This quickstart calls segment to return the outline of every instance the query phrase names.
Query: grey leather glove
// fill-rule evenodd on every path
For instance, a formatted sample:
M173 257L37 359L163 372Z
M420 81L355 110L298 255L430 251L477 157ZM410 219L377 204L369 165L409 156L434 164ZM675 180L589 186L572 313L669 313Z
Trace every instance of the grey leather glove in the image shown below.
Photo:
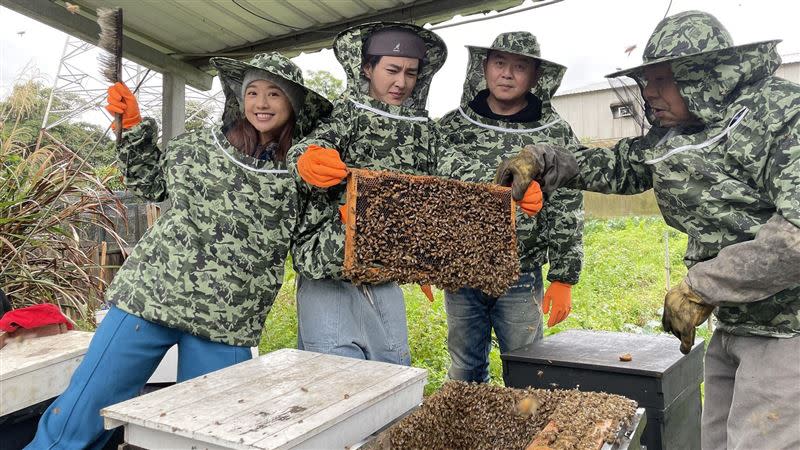
M680 351L684 354L689 354L694 343L696 327L705 322L713 311L714 306L706 304L691 288L684 279L680 285L672 289L666 294L662 322L662 326L666 332L670 332L681 341Z

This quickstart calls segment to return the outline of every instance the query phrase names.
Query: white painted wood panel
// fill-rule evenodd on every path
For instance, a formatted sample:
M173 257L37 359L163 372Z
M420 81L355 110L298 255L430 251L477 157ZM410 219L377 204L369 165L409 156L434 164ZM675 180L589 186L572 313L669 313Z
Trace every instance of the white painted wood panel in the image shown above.
M359 441L420 403L426 376L426 370L371 361L367 361L289 349L284 349L135 399L105 408L101 413L106 419L106 428L126 424L126 442L147 448L155 448L154 443L171 448L207 447L241 449L340 448Z
M40 337L9 344L0 350L0 412L0 416L16 411L60 395L67 387L73 373L82 360L89 346L93 333L77 331L72 331L59 335Z

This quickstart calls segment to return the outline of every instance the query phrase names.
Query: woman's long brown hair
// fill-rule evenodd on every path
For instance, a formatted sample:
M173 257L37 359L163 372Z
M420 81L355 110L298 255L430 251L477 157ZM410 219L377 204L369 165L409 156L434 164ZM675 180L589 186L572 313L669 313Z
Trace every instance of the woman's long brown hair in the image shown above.
M251 123L244 117L242 117L226 130L225 134L229 142L238 150L244 154L255 158L259 158L259 133ZM278 141L278 148L274 158L274 162L284 162L287 153L292 144L295 122L295 115L293 111L279 134Z

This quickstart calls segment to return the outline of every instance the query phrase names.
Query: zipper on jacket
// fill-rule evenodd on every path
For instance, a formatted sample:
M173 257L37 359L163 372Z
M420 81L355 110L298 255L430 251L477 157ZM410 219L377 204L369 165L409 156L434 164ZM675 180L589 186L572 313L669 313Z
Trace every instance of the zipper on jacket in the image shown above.
M661 156L650 160L645 161L645 164L652 165L660 162L676 154L690 150L701 149L712 145L729 135L731 131L739 125L749 111L748 107L744 107L734 115L729 124L721 133L699 144L690 144L671 149ZM659 142L659 144L666 140L672 130Z
M517 129L508 128L486 124L478 121L468 116L460 106L457 111L469 122L477 126L495 131L511 133L526 133L537 132L548 128L562 121L562 119L558 118L546 124L535 128Z
M233 162L239 166L249 171L258 173L275 174L288 174L288 170L284 169L260 169L253 167L247 165L238 160L232 155L224 149L217 136L217 131L213 129L212 134L217 146L223 153L226 156Z

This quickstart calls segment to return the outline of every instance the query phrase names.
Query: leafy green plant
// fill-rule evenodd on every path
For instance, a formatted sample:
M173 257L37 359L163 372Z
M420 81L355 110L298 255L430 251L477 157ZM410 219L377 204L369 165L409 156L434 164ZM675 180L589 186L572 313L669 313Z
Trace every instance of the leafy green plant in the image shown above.
M91 256L93 250L86 231L99 226L115 239L119 238L107 213L124 214L124 210L106 186L113 175L96 176L93 168L77 151L70 148L59 139L35 136L29 124L37 108L41 107L41 86L35 79L16 83L8 98L0 104L0 245L0 285L16 307L45 302L57 303L80 319L92 321L92 310L104 287Z
M326 97L329 101L334 101L341 95L345 88L343 81L332 74L328 71L324 70L315 71L311 70L306 72L304 76L305 82L307 86L315 90Z

